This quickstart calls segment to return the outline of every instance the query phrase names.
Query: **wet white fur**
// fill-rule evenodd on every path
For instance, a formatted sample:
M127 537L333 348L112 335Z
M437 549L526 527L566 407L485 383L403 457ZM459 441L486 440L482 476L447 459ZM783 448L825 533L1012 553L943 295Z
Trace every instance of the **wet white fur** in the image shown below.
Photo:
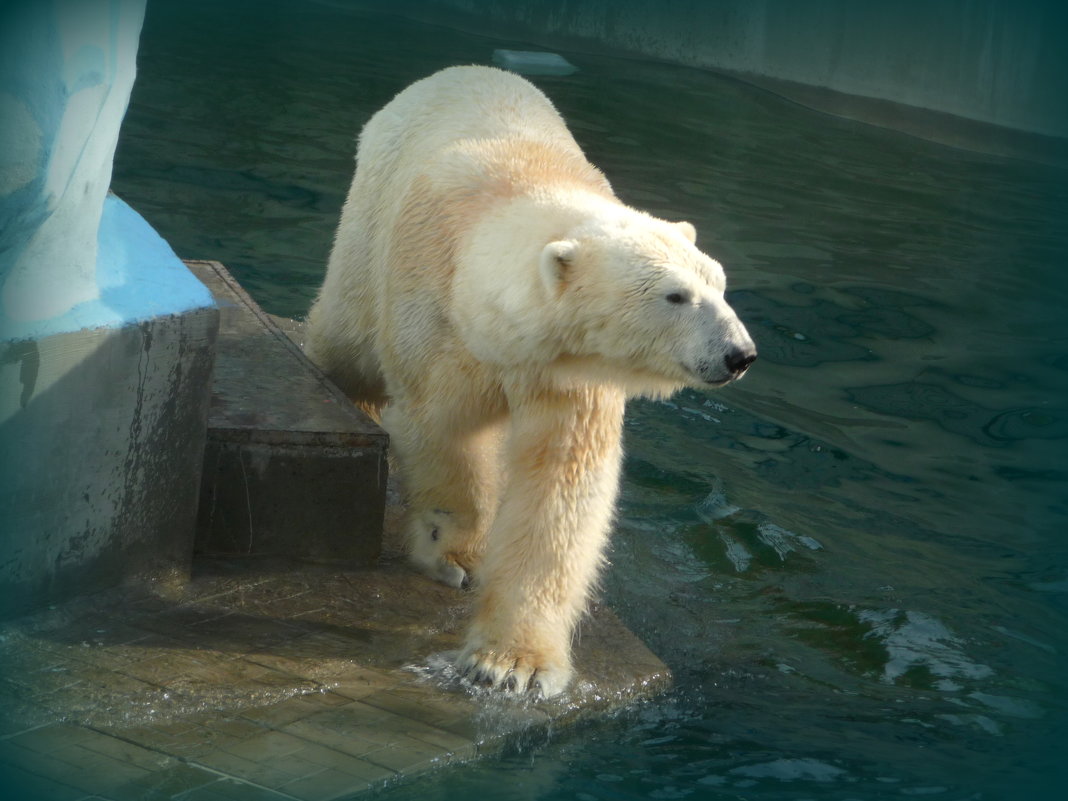
M721 364L730 349L753 348L747 333L723 298L722 266L696 249L692 225L662 221L619 203L605 179L586 159L557 112L541 92L519 77L489 67L447 68L407 88L369 121L360 137L357 165L323 286L309 317L308 352L355 401L382 415L411 505L405 530L411 559L429 575L457 586L474 574L479 599L461 660L470 675L489 684L552 695L564 690L571 676L570 639L601 565L617 492L624 401L629 395L667 395L685 385L711 386L731 379Z

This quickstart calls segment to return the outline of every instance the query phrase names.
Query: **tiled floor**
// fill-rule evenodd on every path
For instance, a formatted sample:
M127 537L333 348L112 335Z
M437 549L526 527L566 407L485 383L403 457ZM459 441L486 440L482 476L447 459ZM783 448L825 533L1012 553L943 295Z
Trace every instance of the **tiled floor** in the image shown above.
M512 701L466 686L450 673L448 655L458 647L471 596L431 582L395 562L362 572L201 562L193 582L138 595L120 593L68 605L0 627L0 778L10 791L4 797L64 801L79 799L180 799L184 801L292 799L319 801L347 798L385 782L491 752L530 728L604 710L661 689L669 682L668 670L605 609L598 609L584 625L576 655L580 678L566 700L536 704Z

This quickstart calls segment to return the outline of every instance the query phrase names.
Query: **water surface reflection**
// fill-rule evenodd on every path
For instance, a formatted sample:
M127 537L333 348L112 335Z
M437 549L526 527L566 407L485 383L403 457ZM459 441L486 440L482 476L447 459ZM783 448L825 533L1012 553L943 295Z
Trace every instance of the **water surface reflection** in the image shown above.
M1068 192L1063 171L958 151L806 110L736 82L673 66L566 53L581 71L565 79L538 79L623 199L665 217L695 222L701 246L727 264L732 299L760 347L761 360L742 383L713 396L686 391L668 402L636 401L628 413L626 482L604 594L679 675L674 694L611 720L558 734L543 747L387 790L389 798L596 799L677 798L828 799L909 797L1007 799L1048 797L1064 772L1068 582L1065 440L1068 429ZM115 189L148 217L184 256L222 259L271 313L304 314L319 282L351 167L354 133L371 114L409 81L452 63L487 62L494 47L523 47L355 10L318 4L215 3L152 3L141 47L140 72L116 164Z

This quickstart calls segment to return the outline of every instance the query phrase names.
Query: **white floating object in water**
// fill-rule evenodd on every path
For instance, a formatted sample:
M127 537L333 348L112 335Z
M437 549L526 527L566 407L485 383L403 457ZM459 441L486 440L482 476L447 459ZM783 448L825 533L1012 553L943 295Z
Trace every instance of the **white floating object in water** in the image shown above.
M509 50L499 49L494 51L492 60L495 65L520 74L531 75L556 75L561 76L573 74L578 69L557 53Z

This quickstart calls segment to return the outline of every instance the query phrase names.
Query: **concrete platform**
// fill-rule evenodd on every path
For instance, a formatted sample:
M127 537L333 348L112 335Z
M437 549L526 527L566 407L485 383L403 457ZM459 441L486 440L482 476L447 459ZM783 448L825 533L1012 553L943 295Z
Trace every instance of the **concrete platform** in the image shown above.
M153 593L104 595L6 624L0 631L0 784L10 790L4 797L67 800L181 799L191 801L249 799L339 800L429 770L483 756L556 723L600 713L665 689L670 673L605 607L596 608L582 626L577 647L578 680L568 696L551 702L521 702L471 686L454 675L448 660L459 644L472 595L423 579L392 555L378 568L335 572L321 568L199 560L194 580L183 586L158 586Z
M386 483L385 436L299 353L300 325L264 315L217 262L193 262L191 266L221 303L221 322L196 557L190 581L179 574L73 601L0 625L0 791L0 797L70 801L126 801L130 799L339 801L430 770L480 757L561 723L604 712L667 688L669 670L605 608L596 606L580 628L576 649L577 678L569 694L549 702L522 701L474 687L455 675L451 660L460 646L473 595L432 582L406 567L399 551L400 492Z

